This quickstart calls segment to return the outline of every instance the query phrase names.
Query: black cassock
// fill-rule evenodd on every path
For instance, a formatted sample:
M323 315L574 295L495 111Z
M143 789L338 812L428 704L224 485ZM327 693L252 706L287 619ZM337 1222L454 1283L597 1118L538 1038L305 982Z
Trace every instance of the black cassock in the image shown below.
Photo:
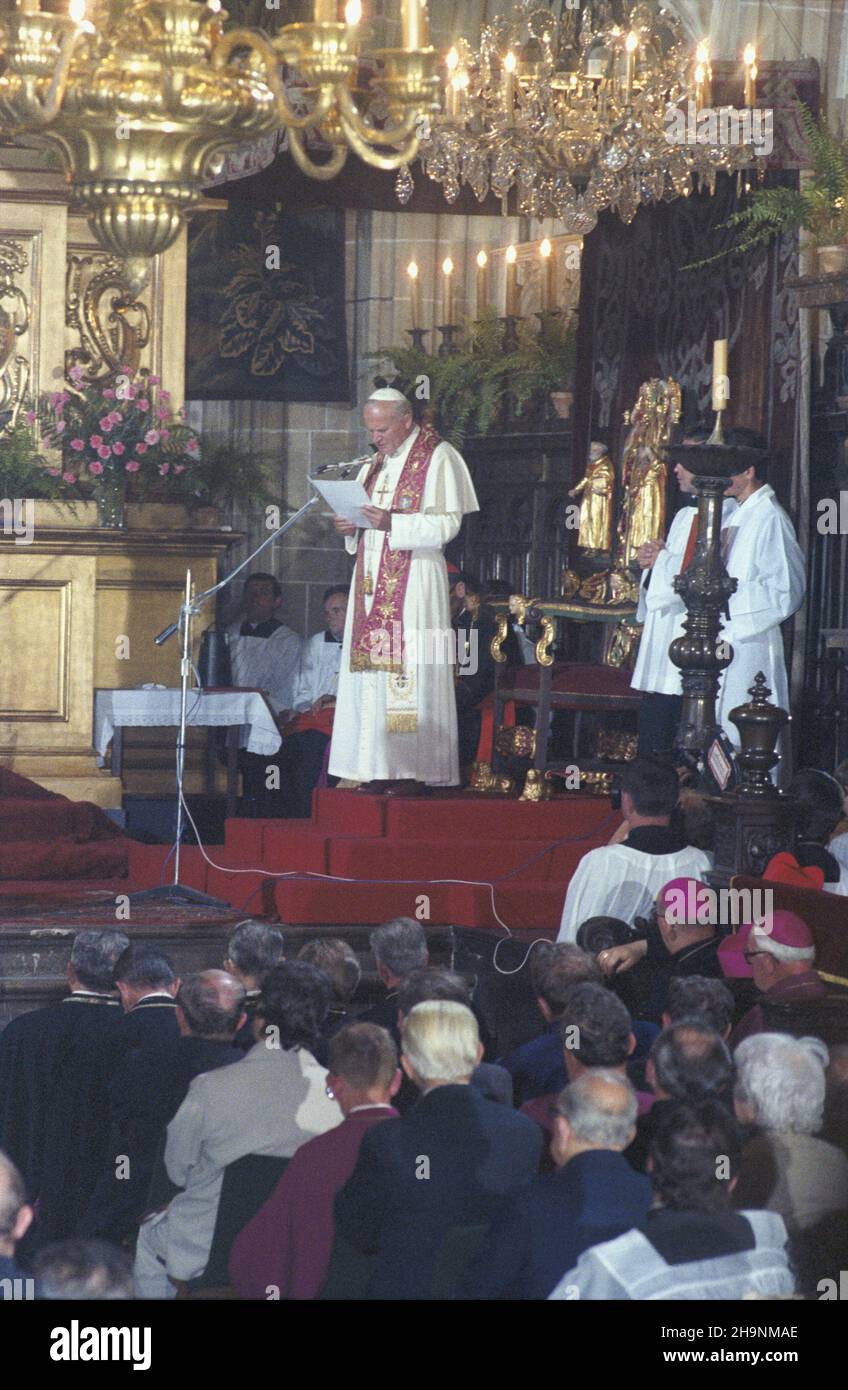
M22 1172L30 1199L38 1203L39 1241L60 1239L74 1233L77 1218L86 1205L96 1171L103 1159L108 1131L108 1110L100 1079L100 1066L113 1050L117 1028L123 1017L119 1000L107 995L84 991L73 994L59 1004L13 1018L0 1037L0 1145Z
M118 1241L135 1237L140 1217L147 1211L151 1182L167 1125L179 1108L195 1076L241 1060L244 1054L231 1043L178 1035L174 1006L161 996L150 996L127 1014L119 1031L120 1043L118 1054L105 1077L109 1114L107 1151L80 1227L80 1234Z

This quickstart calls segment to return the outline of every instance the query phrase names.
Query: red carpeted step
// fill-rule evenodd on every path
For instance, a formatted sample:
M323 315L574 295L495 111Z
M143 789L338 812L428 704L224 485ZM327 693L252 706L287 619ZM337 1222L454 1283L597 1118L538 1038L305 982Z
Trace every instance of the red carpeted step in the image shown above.
M386 835L391 838L432 840L438 838L454 839L461 833L463 840L491 839L495 840L538 839L551 841L568 836L586 834L605 821L602 842L610 838L621 818L612 812L608 797L575 796L558 798L545 802L524 802L499 798L459 797L386 798ZM353 833L371 833L360 830Z
M11 880L0 883L0 900L21 899L22 905L28 906L36 902L45 902L51 899L67 899L71 893L77 903L85 904L102 892L125 894L129 891L128 880L122 877L97 880L64 879L60 880Z
M169 857L169 846L159 845L146 845L129 839L128 879L130 886L128 890L133 892L148 888L166 886L172 882L174 869L173 856ZM207 867L198 846L182 846L180 858L180 881L183 885L206 892Z
M371 796L353 791L324 788L313 793L313 827L328 835L382 836L385 832L386 805L394 799L381 796Z
M0 842L0 880L7 881L27 880L40 881L75 879L82 880L110 878L125 875L127 868L127 842L123 837L112 840L79 840L76 836L56 837L48 832L46 839L7 840Z
M326 872L328 867L328 837L307 820L256 819L228 819L225 824L225 849L233 864L283 870L295 869Z
M341 884L318 880L280 880L273 893L281 921L294 925L320 923L328 925L379 924L398 916L415 916L420 911L427 911L426 921L438 925L452 923L450 893L447 887L422 884L395 885L389 884L377 885Z
M559 885L544 883L522 883L494 887L494 911L491 891L483 888L458 885L451 887L450 904L451 922L455 925L484 928L500 928L503 923L511 932L519 934L530 933L554 940L559 928L565 891Z
M207 866L205 892L224 901L247 916L264 917L273 907L273 881L260 871L235 872L238 870L249 870L251 861L242 862L239 857L220 847L211 847L206 851L219 867Z
M21 797L7 801L0 799L0 842L33 840L42 843L59 838L72 837L81 841L99 841L120 838L122 833L117 825L98 807L92 803L71 801L64 797L46 799Z
M484 880L499 879L512 871L523 870L522 877L545 878L548 871L547 858L538 858L542 847L537 841L479 841L463 837L455 842L444 840L410 840L338 839L331 842L329 858L330 873L362 879L443 879Z

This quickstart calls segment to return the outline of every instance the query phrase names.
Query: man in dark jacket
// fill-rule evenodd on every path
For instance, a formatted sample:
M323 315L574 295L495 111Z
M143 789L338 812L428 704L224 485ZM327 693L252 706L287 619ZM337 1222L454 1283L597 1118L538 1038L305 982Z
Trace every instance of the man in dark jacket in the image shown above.
M482 1054L475 1017L465 1005L445 1000L418 1004L403 1022L401 1066L422 1092L420 1100L402 1120L370 1130L363 1139L356 1168L335 1202L336 1232L357 1250L377 1257L367 1296L377 1299L427 1299L433 1296L438 1260L457 1239L467 1248L488 1229L506 1198L529 1183L537 1171L541 1147L541 1133L532 1122L504 1106L485 1100L468 1082Z
M496 1222L466 1275L462 1292L466 1298L544 1300L585 1249L621 1234L644 1220L652 1201L649 1179L633 1171L622 1154L635 1133L637 1098L628 1080L619 1073L599 1068L587 1070L561 1092L557 1102L551 1151L558 1170L539 1179L513 1199Z
M494 689L495 677L495 661L491 651L491 643L497 632L497 617L495 611L482 601L481 586L469 573L449 569L451 619L456 639L456 697L460 770L469 769L476 757L482 724L481 704ZM521 652L514 632L510 626L501 649L509 665L522 665Z
M112 1055L115 1032L123 1017L114 981L114 965L129 943L126 935L109 930L80 932L74 939L67 972L70 993L61 1003L20 1015L9 1023L0 1037L0 1146L18 1167L30 1196L39 1205L39 1238L54 1240L71 1234L90 1194L96 1172L103 1157L108 1135L108 1111L98 1076L100 1063Z
M105 1208L98 1212L93 1202L88 1217L98 1228L85 1232L117 1240L131 1234L145 1209L156 1158L166 1128L185 1098L191 1081L200 1074L240 1060L242 1055L233 1045L234 1034L244 1021L244 988L225 971L213 970L187 977L179 987L172 1015L165 1015L174 1025L176 1036L160 1022L151 1026L145 1018L143 1035L137 1021L134 1039L119 1060L108 1080L113 1151L101 1177L100 1192ZM135 1005L134 1012L144 1007L144 998Z

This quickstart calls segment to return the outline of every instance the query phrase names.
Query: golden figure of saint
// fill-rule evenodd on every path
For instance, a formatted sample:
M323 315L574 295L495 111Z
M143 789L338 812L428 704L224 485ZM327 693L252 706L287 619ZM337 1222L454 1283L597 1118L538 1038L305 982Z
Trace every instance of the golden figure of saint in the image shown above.
M584 476L568 495L573 498L583 492L580 510L578 546L586 550L610 552L612 542L612 503L614 483L614 468L605 444L594 442L590 445L589 458Z
M660 450L671 438L672 426L680 418L681 408L680 386L672 380L653 379L641 385L634 409L625 418L630 425L622 456L623 503L618 529L619 546L618 561L625 569L636 562L637 551L643 543L663 537L665 529L667 466Z

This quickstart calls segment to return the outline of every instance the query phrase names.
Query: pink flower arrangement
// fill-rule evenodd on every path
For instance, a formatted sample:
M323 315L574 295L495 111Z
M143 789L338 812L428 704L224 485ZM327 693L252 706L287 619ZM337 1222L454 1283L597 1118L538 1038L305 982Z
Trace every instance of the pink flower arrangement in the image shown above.
M197 435L186 425L183 413L172 409L170 393L162 389L159 377L124 366L110 384L88 381L83 368L76 364L68 372L69 387L49 394L27 417L29 423L40 427L43 447L62 452L62 467L46 469L51 477L58 478L79 496L94 496L100 499L113 492L119 480L138 475L138 495L142 497L151 483L161 490L165 479L177 497L200 491L194 475L201 454ZM172 481L181 476L180 487Z

